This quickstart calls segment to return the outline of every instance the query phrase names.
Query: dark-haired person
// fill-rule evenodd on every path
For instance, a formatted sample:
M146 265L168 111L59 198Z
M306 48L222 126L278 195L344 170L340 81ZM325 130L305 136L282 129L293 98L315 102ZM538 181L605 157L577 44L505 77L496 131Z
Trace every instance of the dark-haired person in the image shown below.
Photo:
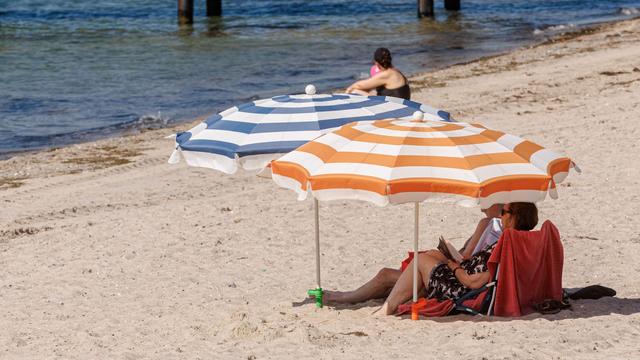
M383 268L370 280L355 290L346 292L338 291L325 291L323 300L327 303L357 303L380 298L387 297L397 281L400 277L406 268L404 265L410 263L411 257L404 261L401 269L387 267ZM495 204L485 209L480 209L485 216L479 220L474 232L465 243L462 249L459 250L464 259L469 259L476 253L482 250L487 246L497 242L502 232L502 229L500 217L503 204ZM427 250L419 253L426 254L442 262L446 262L447 258L438 250Z
M454 300L470 289L480 288L491 280L491 276L488 270L488 261L495 246L493 243L470 258L459 263L450 260L445 263L429 255L420 255L418 266L418 284L426 289L426 298L435 298L439 300ZM522 202L504 204L501 214L501 219L504 230L510 228L522 231L530 231L538 224L538 211L535 204ZM391 315L395 313L399 305L409 300L412 294L413 271L405 271L400 277L381 308L380 314ZM413 261L408 266L409 270L413 265Z
M411 95L410 87L406 78L399 70L393 67L391 54L389 50L385 48L378 48L374 54L374 64L381 70L376 75L368 79L358 81L349 86L346 90L347 93L353 93L367 96L371 95L386 96L391 96L409 100Z
M487 264L496 243L492 243L460 263L452 261L444 261L441 255L436 256L432 251L419 254L418 273L418 281L419 291L426 291L426 297L440 300L455 299L470 289L476 289L490 281L490 275ZM381 285L388 288L392 286L391 290L379 313L389 315L395 313L399 305L409 300L412 296L413 278L413 260L407 267L408 271L404 271L398 276L389 277L389 282L380 281ZM538 211L536 205L532 203L517 202L503 205L500 212L503 229L511 228L516 230L527 231L531 230L538 224ZM352 303L357 297L357 293L362 287L354 292L344 292L326 291L324 300L328 303Z

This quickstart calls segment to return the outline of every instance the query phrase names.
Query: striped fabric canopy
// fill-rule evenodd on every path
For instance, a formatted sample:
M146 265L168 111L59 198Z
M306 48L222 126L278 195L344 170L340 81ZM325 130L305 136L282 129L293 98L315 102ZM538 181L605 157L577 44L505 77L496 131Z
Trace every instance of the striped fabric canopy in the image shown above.
M189 165L212 168L227 173L235 173L239 165L247 170L261 170L271 161L321 135L353 121L379 120L392 117L397 118L411 117L415 111L423 111L429 119L449 121L449 113L414 102L392 97L363 96L346 94L326 95L313 95L316 89L311 86L311 94L301 95L279 96L249 103L231 108L209 118L189 131L177 134L175 150L168 163L178 163L182 156Z
M419 202L434 198L454 199L464 205L480 205L485 208L497 203L542 201L548 192L555 198L555 184L562 182L574 164L570 159L522 138L486 128L481 125L458 122L394 120L351 123L320 137L271 163L273 180L280 186L295 190L302 201L310 190L318 200L351 199L366 200L381 206L392 203Z

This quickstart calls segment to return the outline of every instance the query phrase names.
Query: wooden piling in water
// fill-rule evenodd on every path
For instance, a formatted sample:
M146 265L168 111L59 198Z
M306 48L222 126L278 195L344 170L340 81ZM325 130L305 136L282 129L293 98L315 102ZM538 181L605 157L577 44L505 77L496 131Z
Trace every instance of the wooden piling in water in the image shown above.
M194 0L178 0L178 20L179 24L192 24L193 22L194 4Z
M456 11L460 10L460 0L444 0L445 9L451 11Z
M207 0L206 3L206 16L210 17L213 16L221 16L222 14L222 0Z
M417 0L418 4L418 17L432 17L434 14L434 1L432 0Z

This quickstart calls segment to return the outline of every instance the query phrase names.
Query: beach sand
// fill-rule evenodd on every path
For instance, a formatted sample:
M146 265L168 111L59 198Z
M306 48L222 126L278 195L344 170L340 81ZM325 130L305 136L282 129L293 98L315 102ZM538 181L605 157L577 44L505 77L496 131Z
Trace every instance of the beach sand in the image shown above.
M312 202L297 202L294 193L276 187L271 180L244 174L229 176L214 171L166 164L174 141L163 137L188 125L24 155L0 162L0 359L146 359L418 358L427 359L640 359L640 262L634 258L640 254L640 147L640 19L607 25L540 45L418 76L412 80L416 100L451 111L456 120L476 122L521 136L571 156L584 172L572 175L559 188L560 200L540 203L541 220L550 219L559 227L565 249L563 284L570 289L598 283L616 289L617 297L573 302L573 310L551 315L532 314L521 318L482 318L462 315L414 321L399 317L376 318L370 315L382 302L318 309L304 298L307 289L315 286ZM397 267L413 243L413 204L380 208L365 203L345 201L320 204L323 288L348 290L371 278L382 266ZM423 204L421 220L421 247L433 248L440 233L459 244L472 232L480 211L446 204Z

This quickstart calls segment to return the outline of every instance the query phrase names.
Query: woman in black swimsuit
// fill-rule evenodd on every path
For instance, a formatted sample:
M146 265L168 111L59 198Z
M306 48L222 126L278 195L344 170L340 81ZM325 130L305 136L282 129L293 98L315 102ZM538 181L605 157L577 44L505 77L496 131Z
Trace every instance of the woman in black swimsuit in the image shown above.
M378 48L374 54L374 62L381 70L379 73L369 79L357 81L347 88L346 93L354 93L367 96L372 95L397 97L409 100L411 93L408 81L404 75L392 65L392 58L389 50L385 48Z

